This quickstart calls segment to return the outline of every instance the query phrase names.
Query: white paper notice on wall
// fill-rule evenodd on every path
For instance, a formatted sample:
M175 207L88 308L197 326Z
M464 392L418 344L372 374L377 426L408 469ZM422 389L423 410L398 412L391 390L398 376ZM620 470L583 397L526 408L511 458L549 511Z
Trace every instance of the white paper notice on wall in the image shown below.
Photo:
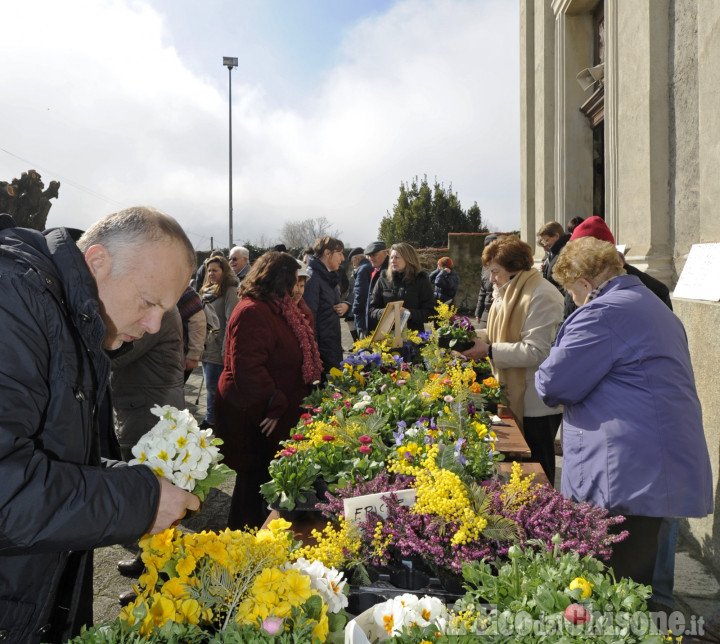
M383 497L389 496L390 492L379 493L348 498L344 499L344 513L347 520L352 523L358 523L364 521L368 512L372 512L384 518L387 518L387 506ZM416 496L416 491L413 489L399 490L391 492L398 497L400 505L407 506L411 506L415 504Z
M699 300L720 301L720 243L708 243L704 244L693 244L677 284L672 297Z

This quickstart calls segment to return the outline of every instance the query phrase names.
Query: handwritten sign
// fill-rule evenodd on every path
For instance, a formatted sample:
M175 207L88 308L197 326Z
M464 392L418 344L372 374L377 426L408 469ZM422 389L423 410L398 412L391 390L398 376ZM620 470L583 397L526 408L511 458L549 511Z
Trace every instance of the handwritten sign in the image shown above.
M693 244L673 294L674 297L701 300L720 301L720 243L708 243L704 244Z
M344 499L344 513L347 520L352 523L358 523L364 521L368 512L372 512L384 518L387 518L387 508L385 500L382 498L389 496L390 492L380 493L348 498ZM392 491L398 499L401 505L406 506L411 506L415 504L416 492L414 489Z

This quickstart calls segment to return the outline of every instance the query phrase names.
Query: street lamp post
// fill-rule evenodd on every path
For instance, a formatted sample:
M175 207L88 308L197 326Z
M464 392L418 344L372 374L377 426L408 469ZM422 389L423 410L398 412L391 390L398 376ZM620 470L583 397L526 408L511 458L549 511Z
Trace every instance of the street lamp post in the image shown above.
M233 206L232 199L233 195L232 188L232 92L231 73L233 68L238 66L238 57L223 57L223 65L228 67L229 75L229 239L228 252L233 246Z

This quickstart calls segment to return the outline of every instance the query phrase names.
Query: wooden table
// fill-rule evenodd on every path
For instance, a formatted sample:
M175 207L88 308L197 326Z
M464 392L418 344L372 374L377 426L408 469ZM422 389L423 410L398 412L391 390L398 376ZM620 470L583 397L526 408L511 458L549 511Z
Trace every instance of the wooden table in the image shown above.
M501 417L501 421L507 426L493 424L492 428L497 437L496 445L496 449L506 455L509 460L521 460L530 458L531 451L522 434L515 420L511 417Z

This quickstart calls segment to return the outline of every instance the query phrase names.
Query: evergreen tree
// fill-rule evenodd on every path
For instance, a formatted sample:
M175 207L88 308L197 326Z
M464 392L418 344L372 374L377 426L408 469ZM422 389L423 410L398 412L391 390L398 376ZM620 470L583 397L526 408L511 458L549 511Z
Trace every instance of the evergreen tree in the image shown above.
M382 219L379 230L379 238L389 245L398 242L407 242L419 248L434 247L444 247L447 243L447 235L451 232L487 232L488 228L483 225L480 209L476 202L467 211L463 210L457 194L452 191L452 185L447 189L436 180L431 190L426 177L420 182L417 177L410 183L401 183L399 197L391 212Z

